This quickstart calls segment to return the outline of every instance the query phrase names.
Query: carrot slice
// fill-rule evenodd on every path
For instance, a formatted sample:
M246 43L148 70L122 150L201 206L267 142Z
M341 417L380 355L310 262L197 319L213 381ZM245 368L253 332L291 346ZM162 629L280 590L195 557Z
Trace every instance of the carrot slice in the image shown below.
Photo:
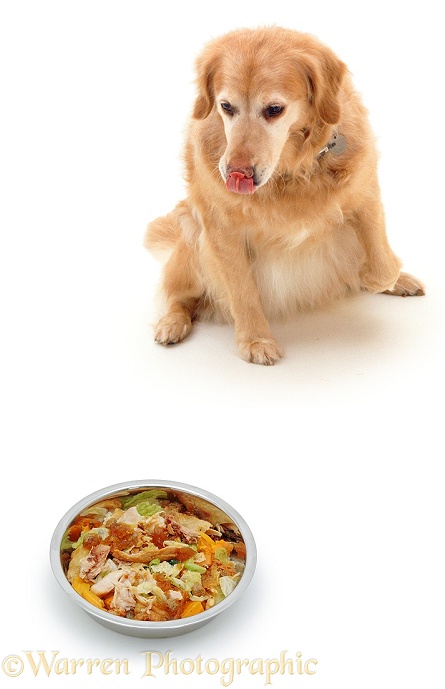
M184 607L182 614L181 613L181 618L185 618L199 613L204 611L203 604L199 601L188 601Z
M90 584L84 581L79 577L75 577L72 583L74 590L86 600L90 603L101 609L105 609L104 603L101 598L95 594L90 590Z

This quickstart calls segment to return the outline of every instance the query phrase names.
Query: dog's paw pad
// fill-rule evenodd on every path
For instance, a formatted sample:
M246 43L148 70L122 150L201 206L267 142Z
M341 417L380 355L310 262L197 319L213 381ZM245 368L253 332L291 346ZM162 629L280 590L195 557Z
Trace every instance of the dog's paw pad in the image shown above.
M272 338L257 338L253 340L240 342L239 346L242 358L251 363L265 365L273 365L283 356L283 352L277 342Z
M180 318L176 315L170 315L168 314L160 319L155 329L155 341L160 344L167 345L175 344L183 340L187 336L191 329L192 325L190 319Z

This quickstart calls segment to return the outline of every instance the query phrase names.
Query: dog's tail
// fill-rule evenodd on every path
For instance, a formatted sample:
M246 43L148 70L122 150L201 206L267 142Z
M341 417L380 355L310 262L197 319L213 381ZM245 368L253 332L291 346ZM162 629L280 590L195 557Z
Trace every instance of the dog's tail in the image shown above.
M181 201L170 213L155 220L150 223L147 228L144 240L144 246L155 254L163 254L172 250L182 238L189 243L195 239L199 230L198 224L192 213L187 201Z

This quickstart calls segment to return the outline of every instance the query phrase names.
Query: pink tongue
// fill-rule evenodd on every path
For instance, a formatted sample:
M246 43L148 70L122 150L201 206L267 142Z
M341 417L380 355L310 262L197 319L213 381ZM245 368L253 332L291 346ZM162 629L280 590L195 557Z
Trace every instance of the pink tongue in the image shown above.
M254 185L253 178L247 178L243 173L237 172L232 172L227 179L226 184L226 189L233 192L243 194L250 194L254 193Z

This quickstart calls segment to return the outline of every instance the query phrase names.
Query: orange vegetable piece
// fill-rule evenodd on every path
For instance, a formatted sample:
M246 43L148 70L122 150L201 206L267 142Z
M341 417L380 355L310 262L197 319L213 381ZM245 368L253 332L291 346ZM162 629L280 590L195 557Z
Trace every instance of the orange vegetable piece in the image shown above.
M209 535L204 532L200 532L199 539L200 540L206 543L210 546L213 547L215 542L214 541Z
M205 565L210 566L212 562L212 557L213 549L211 545L204 539L200 536L198 540L197 547L198 545L198 551L202 553L205 557Z
M204 611L204 607L200 601L188 601L184 607L183 611L180 618L185 618L199 613Z
M114 591L109 594L107 594L105 598L103 600L106 609L110 609L111 608L114 596Z
M90 590L90 584L84 581L79 577L75 577L72 583L74 590L86 600L90 603L101 609L105 609L104 603L101 598L95 594Z

